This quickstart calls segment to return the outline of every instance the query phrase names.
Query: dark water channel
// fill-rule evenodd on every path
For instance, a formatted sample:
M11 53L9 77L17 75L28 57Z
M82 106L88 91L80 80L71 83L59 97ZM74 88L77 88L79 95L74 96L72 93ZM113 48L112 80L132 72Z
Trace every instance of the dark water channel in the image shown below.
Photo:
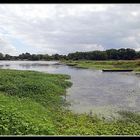
M72 87L67 90L67 94L66 99L71 104L70 109L75 112L78 113L82 113L86 112L87 113L91 112L101 116L115 116L117 115L117 111L122 110L124 110L140 112L140 77L131 72L103 72L99 70L80 69L64 65L60 65L59 62L55 61L0 61L0 68L9 69L28 70L32 70L57 74L67 74L71 76L71 80L73 84Z

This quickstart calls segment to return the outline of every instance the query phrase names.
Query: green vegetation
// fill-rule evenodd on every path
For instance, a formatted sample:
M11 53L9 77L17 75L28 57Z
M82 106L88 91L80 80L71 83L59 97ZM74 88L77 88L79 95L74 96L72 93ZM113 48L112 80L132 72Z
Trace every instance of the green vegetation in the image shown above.
M44 61L55 60L66 59L66 55L52 54L54 55L42 54L31 54L27 52L25 53L23 53L17 56L12 56L8 54L4 54L0 53L0 60L26 60L26 61L28 60L31 61L29 60L34 61L40 61L38 60Z
M122 48L120 49L111 49L103 51L95 50L96 51L82 52L78 52L70 53L67 55L54 54L50 55L46 54L31 54L27 52L25 53L23 53L18 56L12 56L8 54L3 55L5 54L0 53L0 60L33 60L31 61L38 60L129 60L140 59L140 51L135 51L134 49L126 48L128 49Z
M103 118L99 119L96 115L92 116L85 114L75 114L70 111L66 108L67 104L62 97L62 94L64 97L67 88L71 86L71 84L68 80L70 77L66 75L57 75L31 71L6 70L1 69L0 72L0 134L3 135L140 135L140 115L135 113L127 112L119 112L123 119L116 119L109 121Z
M77 67L82 68L100 69L114 69L112 70L116 69L114 70L129 69L133 69L135 71L140 71L140 60L120 60L116 61L118 60L110 61L94 61L88 60L90 61L81 60L75 61L69 60L65 61L67 60L61 62L64 63L68 65Z
M119 49L111 49L103 51L95 50L96 51L82 52L69 53L67 57L68 60L128 60L139 59L140 57L140 52L129 48L125 49L126 48L123 48Z

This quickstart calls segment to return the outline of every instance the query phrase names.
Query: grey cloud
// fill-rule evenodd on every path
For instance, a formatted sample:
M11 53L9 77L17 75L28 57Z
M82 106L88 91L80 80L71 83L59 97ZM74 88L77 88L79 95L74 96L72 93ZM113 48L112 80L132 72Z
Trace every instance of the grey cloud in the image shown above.
M39 50L39 52L54 53L58 52L64 54L75 51L79 51L94 50L99 48L100 50L104 49L115 48L128 47L133 48L139 50L140 48L140 43L138 34L140 34L140 5L129 4L127 5L119 4L108 6L108 8L104 10L95 10L91 6L90 9L86 8L84 10L80 9L80 3L78 8L76 11L76 7L72 5L56 5L50 6L51 11L47 10L45 13L45 5L41 8L44 8L44 17L39 15L35 17L33 14L28 16L26 11L26 7L19 5L21 7L20 14L18 14L11 8L9 13L6 7L7 5L0 7L0 17L2 17L0 20L0 27L7 28L7 31L12 34L15 38L19 38L23 40L29 46L35 49ZM35 7L29 5L27 9L30 10L34 9ZM46 9L50 9L49 8L48 4ZM50 14L52 16L46 16ZM24 16L24 11L25 13L26 16Z

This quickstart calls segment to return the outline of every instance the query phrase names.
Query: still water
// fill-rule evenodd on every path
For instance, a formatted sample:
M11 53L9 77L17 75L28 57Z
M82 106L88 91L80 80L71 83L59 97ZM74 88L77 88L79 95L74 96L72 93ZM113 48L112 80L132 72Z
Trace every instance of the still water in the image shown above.
M117 111L122 110L124 110L140 112L140 77L136 75L131 72L103 72L99 70L93 70L76 68L64 65L59 64L59 62L55 61L0 61L0 68L5 69L31 70L57 74L67 74L71 76L70 80L73 84L71 88L67 89L67 93L66 100L72 105L68 108L70 109L76 113L87 113L91 112L101 116L115 116L117 115Z

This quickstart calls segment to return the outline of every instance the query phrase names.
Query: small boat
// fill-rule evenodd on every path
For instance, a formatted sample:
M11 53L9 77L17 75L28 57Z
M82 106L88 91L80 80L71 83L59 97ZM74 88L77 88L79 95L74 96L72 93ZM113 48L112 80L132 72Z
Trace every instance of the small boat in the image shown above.
M129 72L134 71L132 69L122 70L110 70L104 69L101 71L106 72Z

